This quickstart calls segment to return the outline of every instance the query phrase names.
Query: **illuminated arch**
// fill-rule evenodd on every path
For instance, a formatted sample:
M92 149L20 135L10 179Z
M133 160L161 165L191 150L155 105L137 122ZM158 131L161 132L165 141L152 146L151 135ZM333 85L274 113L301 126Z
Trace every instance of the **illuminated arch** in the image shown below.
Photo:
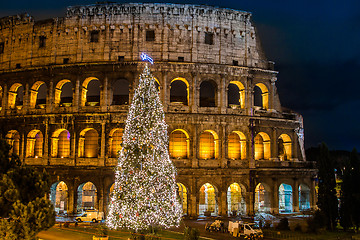
M3 89L0 85L0 110L2 110L2 105L3 93Z
M182 104L187 106L189 103L189 85L188 81L184 78L179 77L174 79L170 82L170 102L181 102ZM182 84L173 85L177 83L175 82L179 82L183 83L183 84ZM183 85L184 84L185 84L185 86Z
M279 213L288 213L293 211L293 193L292 186L284 183L280 184L278 192L279 192Z
M39 130L31 130L27 136L26 153L26 157L36 157L34 158L42 157L43 155L43 135L41 131Z
M50 200L52 203L57 214L62 213L66 213L68 208L68 188L66 183L62 181L52 184L50 190Z
M278 139L278 156L280 160L291 160L292 156L292 142L290 137L286 134L281 134L279 138Z
M270 138L267 133L261 132L257 134L254 140L255 142L255 160L260 160L262 159L269 160L271 155L270 146Z
M115 158L119 156L119 152L121 149L122 138L124 130L125 129L119 128L115 128L110 131L109 138L109 157Z
M70 155L70 133L68 130L64 129L57 129L53 134L51 138L51 156L54 157L62 158L69 157Z
M199 158L202 159L214 159L218 158L219 139L217 133L211 130L206 130L200 135L199 142Z
M93 210L98 209L97 189L95 185L91 182L85 182L87 183L83 183L78 186L77 195L78 195L77 202L77 209L80 210L86 210L90 209Z
M261 105L260 107L262 107L264 109L268 109L269 105L269 91L265 84L261 83L259 83L254 86L258 87L261 91ZM257 97L260 97L260 96L254 96L254 101L255 101ZM254 104L255 106L255 103Z
M177 183L178 189L178 194L180 199L180 203L182 207L183 213L183 215L187 215L187 208L188 210L187 203L188 202L187 197L188 195L186 187L181 183Z
M270 193L269 188L266 184L262 183L260 183L256 186L255 191L255 197L254 208L255 212L270 212Z
M94 77L89 77L85 79L82 85L81 96L81 106L85 106L88 101L87 99L88 97L88 86L91 81L96 80L94 81L99 81L99 86L100 88L101 84L98 78ZM98 98L99 101L97 105L99 104L100 100L100 94L98 97L97 95L94 97ZM100 89L95 89L98 90L100 91Z
M246 213L246 204L244 195L245 197L245 192L244 188L237 183L233 183L228 187L227 194L228 213L230 216L245 215Z
M20 135L18 131L14 130L10 130L6 135L5 137L6 141L12 148L10 150L10 154L14 153L15 154L19 156L20 154Z
M311 209L310 208L310 188L305 184L300 184L299 187L298 192L299 190L299 211L303 211Z
M99 147L98 140L99 140L98 133L95 129L91 128L87 128L83 130L82 130L80 134L79 142L78 155L79 157L94 158L98 157L98 151Z
M218 192L216 188L212 185L209 183L205 183L205 184L201 186L199 193L199 215L208 215L216 216L218 213L218 207L217 198Z
M34 108L39 104L44 104L46 103L46 93L47 89L46 84L42 81L38 81L34 83L30 90L30 108ZM43 91L44 92L45 91L45 99L40 99L45 101L41 102L39 98L38 98L40 90L41 90L44 95ZM45 89L44 88L45 86Z
M228 105L237 105L241 107L239 108L245 108L245 88L243 84L239 81L230 81L228 88ZM237 96L239 97L237 98L236 96L236 101L234 102L231 101L231 99L232 95ZM235 85L237 87L236 91L238 92L232 92L236 90L231 88L231 84Z
M63 97L64 93L63 89L64 85L66 85L71 84L71 88L73 86L71 81L67 79L62 79L64 80L59 81L56 86L55 89L55 95L54 102L56 106L61 106L61 104L66 103L69 107L72 103L72 96L73 94L71 90L71 97L67 96L68 97Z
M190 139L188 134L185 130L181 129L177 129L173 131L172 131L170 135L169 144L169 152L171 157L174 158L189 158L190 146Z
M242 132L238 131L234 131L229 135L228 140L228 158L233 159L242 159L240 160L246 159L246 138L244 134Z
M200 98L199 96L200 103L200 107L216 107L217 97L217 85L214 81L208 80L204 81L202 81L200 85Z
M23 90L23 85L19 83L14 83L10 88L8 94L8 107L12 109L18 106L22 106L23 104L23 94L24 88Z

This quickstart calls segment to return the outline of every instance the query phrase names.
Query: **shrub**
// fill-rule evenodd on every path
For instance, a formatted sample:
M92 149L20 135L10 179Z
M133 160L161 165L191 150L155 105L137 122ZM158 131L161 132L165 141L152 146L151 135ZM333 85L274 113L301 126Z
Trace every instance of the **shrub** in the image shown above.
M200 233L198 229L189 227L185 227L184 232L184 240L197 240L199 239Z
M313 233L318 233L319 230L325 226L325 216L318 210L317 210L312 217L307 219L308 231L308 232Z
M284 217L286 218L282 218L276 228L278 230L290 230L288 219L289 218Z

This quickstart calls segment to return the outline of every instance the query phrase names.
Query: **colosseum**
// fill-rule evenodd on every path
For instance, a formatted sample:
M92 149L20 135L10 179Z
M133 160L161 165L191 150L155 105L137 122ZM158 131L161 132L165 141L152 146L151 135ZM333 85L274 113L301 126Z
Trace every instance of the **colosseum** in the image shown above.
M205 216L215 216L254 215L258 211L276 213L299 212L313 208L316 204L314 163L306 161L304 150L304 137L302 116L281 106L276 86L278 72L274 70L274 63L266 59L249 12L206 6L174 4L134 3L123 4L106 3L93 5L68 7L65 17L36 21L27 14L0 18L0 114L1 134L24 163L51 173L52 185L49 196L58 213L75 213L88 208L106 212L109 195L113 188L114 173L128 108L144 65L140 58L140 53L145 52L154 58L155 63L151 68L156 81L169 128L169 153L178 170L177 181L184 214L190 217Z

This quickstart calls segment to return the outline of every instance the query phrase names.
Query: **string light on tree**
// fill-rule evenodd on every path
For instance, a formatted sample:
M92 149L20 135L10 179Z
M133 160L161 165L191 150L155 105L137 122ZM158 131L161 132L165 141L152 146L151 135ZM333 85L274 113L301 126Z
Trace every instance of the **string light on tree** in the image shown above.
M149 229L151 226L170 227L179 225L181 218L181 206L177 200L176 169L169 157L168 146L167 124L165 122L165 116L160 98L155 86L155 80L151 74L147 62L143 71L140 77L139 84L136 90L132 101L127 118L123 136L122 147L115 172L115 185L109 205L109 212L106 221L107 226L113 229L125 228L133 230L137 232ZM153 64L153 59L144 53L140 55L143 61L147 61Z

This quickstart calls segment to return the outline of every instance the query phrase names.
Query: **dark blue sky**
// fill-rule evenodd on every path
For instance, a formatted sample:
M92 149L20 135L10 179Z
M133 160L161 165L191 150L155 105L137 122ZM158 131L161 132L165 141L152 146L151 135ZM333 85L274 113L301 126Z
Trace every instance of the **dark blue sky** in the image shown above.
M331 150L350 150L355 147L360 151L360 0L304 0L300 1L278 0L239 0L207 1L193 0L192 2L179 0L175 1L154 1L163 2L204 4L247 11L252 12L264 50L269 60L275 61L275 67L279 72L277 85L282 105L292 109L302 114L304 118L306 147L316 146L321 142L327 143ZM66 6L92 4L97 1L73 0L59 0L55 1L29 0L8 1L0 0L0 17L26 12L35 17L35 20L47 18L64 16ZM129 2L150 2L148 1L125 1Z

